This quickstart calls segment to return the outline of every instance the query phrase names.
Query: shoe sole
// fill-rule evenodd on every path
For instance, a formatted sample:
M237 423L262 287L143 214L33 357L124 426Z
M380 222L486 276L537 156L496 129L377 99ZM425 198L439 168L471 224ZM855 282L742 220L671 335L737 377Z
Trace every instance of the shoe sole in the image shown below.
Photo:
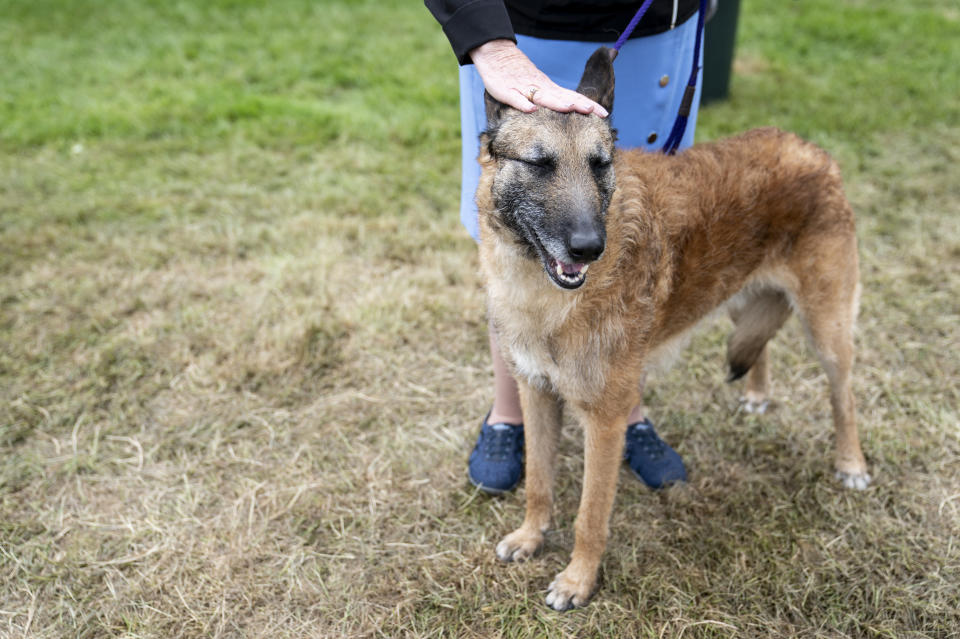
M487 494L492 495L500 495L511 492L515 489L519 482L511 488L502 489L498 489L487 486L475 480L468 474L468 480L474 487Z
M648 487L654 490L659 490L673 484L684 483L687 481L686 477L672 480L656 485L650 483L631 467L628 462L628 468L635 478L640 481Z

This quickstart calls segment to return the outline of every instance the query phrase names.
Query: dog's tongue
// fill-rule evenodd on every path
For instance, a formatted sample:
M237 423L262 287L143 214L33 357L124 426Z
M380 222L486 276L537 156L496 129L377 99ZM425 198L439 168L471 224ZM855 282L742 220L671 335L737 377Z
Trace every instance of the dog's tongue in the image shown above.
M580 273L586 265L582 263L568 264L558 260L558 264L562 270L564 274L569 275L576 275Z

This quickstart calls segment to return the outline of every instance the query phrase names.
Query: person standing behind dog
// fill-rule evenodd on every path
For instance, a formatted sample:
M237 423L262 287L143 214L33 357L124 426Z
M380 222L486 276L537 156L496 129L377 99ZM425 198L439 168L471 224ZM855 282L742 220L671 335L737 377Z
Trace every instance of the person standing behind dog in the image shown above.
M642 3L638 1L611 0L603 3L572 0L425 0L425 4L442 27L460 64L461 137L462 141L461 221L476 242L479 235L475 194L479 179L479 135L486 127L484 91L503 103L526 113L542 108L610 117L603 107L575 91L584 63L600 43L610 46L624 30ZM693 59L699 0L654 0L617 58L617 113L612 115L618 147L659 151L670 132L681 102ZM493 330L489 332L494 374L494 400L468 462L469 481L487 493L498 494L514 489L523 473L523 418L516 384L500 353ZM631 414L627 425L625 457L634 475L654 489L687 478L681 457L657 435L640 404ZM700 96L700 77L681 148L692 146Z

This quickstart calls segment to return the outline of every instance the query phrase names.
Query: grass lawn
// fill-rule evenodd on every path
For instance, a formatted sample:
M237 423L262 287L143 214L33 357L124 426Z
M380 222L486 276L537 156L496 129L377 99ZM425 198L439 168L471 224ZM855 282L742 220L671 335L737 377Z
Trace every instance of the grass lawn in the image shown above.
M736 412L739 387L723 384L723 344L730 324L721 317L701 332L676 367L649 386L647 400L660 431L685 456L690 483L654 494L623 472L599 594L587 608L559 615L542 604L546 586L571 552L582 456L581 432L572 422L563 431L555 527L538 559L518 566L497 563L492 546L522 520L523 492L492 500L467 485L464 463L490 398L484 311L474 247L457 222L459 155L456 64L441 31L420 2L304 0L248 1L0 0L0 539L0 637L496 637L960 637L960 12L953 0L743 1L731 98L702 109L696 137L703 141L765 124L792 130L825 147L840 161L858 217L864 290L855 381L863 446L876 482L862 494L843 491L831 478L832 435L826 381L794 321L772 343L775 410L764 417Z

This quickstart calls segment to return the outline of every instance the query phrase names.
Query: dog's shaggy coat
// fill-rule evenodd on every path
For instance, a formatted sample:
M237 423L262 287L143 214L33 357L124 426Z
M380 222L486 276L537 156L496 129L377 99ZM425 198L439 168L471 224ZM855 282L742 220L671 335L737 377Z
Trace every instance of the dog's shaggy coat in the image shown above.
M576 413L585 429L584 483L571 562L550 585L547 603L558 610L587 603L595 588L622 456L627 415L639 401L645 368L675 346L698 321L726 303L736 324L727 353L732 379L745 375L750 406L762 406L767 386L766 343L794 311L803 323L828 375L837 440L835 462L838 477L849 487L865 488L869 480L856 429L850 379L853 351L852 333L858 305L858 262L853 213L844 195L839 168L825 152L791 134L772 129L756 130L728 140L694 147L675 156L614 149L615 134L600 117L540 111L525 115L489 100L489 128L481 143L482 176L477 194L481 232L480 255L491 320L505 358L518 378L526 430L526 516L522 526L499 542L496 555L506 561L528 558L540 547L551 518L554 463L562 405ZM613 71L607 50L602 48L590 59L578 90L612 109Z

